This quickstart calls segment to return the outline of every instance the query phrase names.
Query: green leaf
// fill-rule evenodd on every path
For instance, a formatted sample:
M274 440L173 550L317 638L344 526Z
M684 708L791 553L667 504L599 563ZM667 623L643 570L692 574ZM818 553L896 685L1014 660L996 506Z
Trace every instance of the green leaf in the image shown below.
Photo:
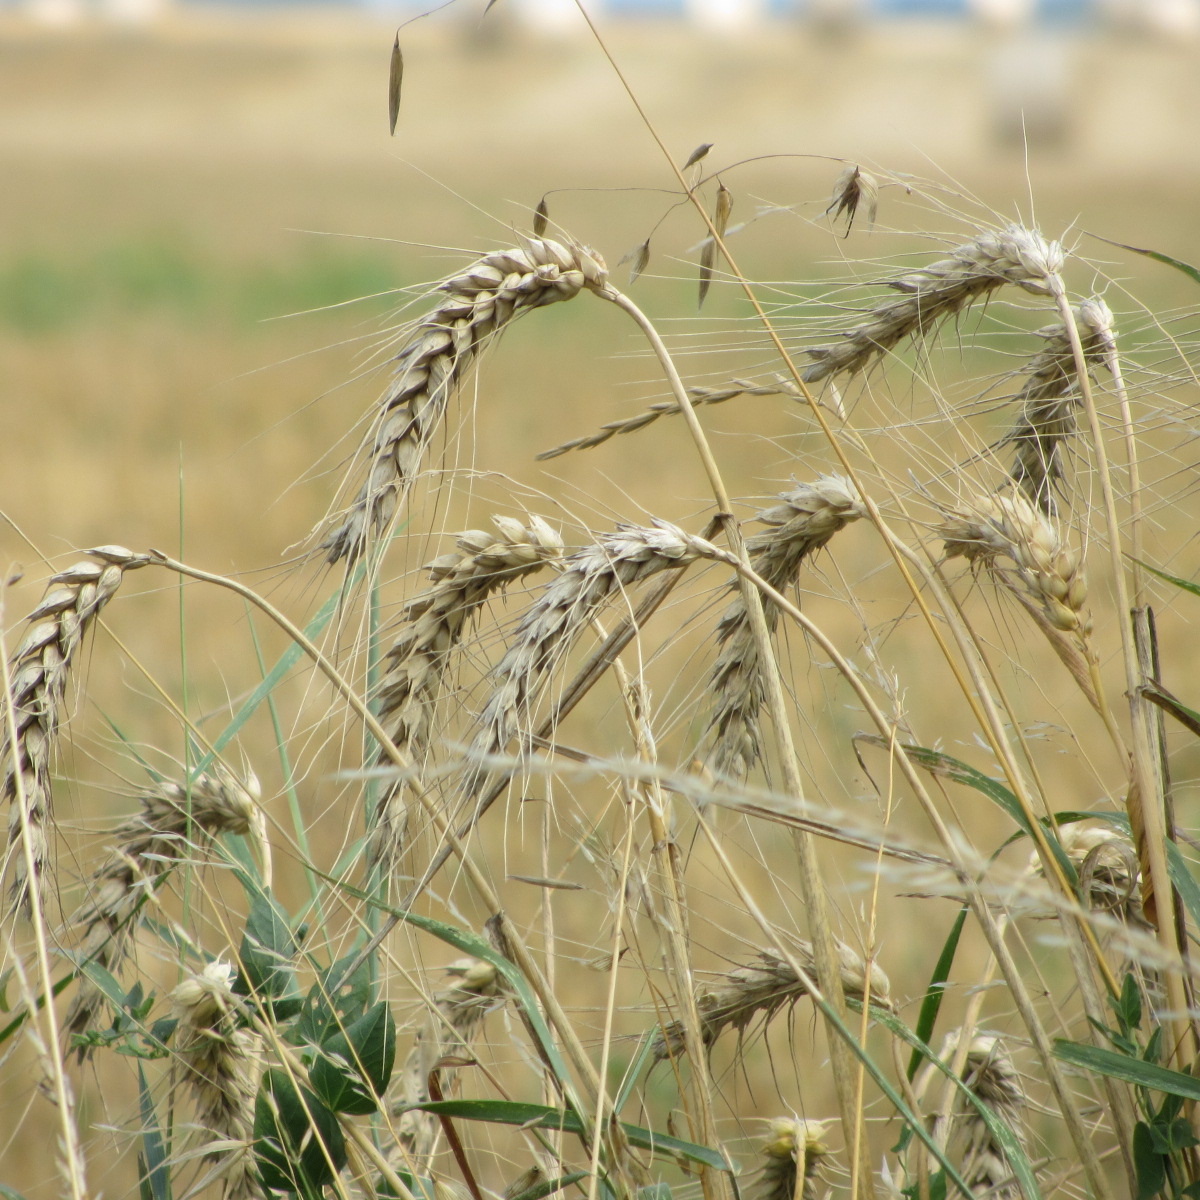
M540 1128L575 1134L583 1134L584 1126L577 1113L523 1102L470 1100L452 1100L412 1105L413 1109L469 1121ZM623 1122L620 1126L630 1144L657 1154L679 1155L721 1171L731 1171L731 1167L722 1155L714 1150Z
M256 1099L254 1124L255 1152L260 1179L267 1189L297 1193L308 1200L315 1200L346 1163L344 1138L335 1116L310 1090L299 1088L285 1071L272 1068L264 1077Z
M1135 253L1169 266L1188 276L1196 283L1200 283L1200 269L1173 257L1154 250L1143 248L1101 237L1100 235L1092 234L1096 238L1109 244Z
M310 1080L314 1088L332 1110L361 1115L375 1111L390 1079L395 1060L396 1030L388 1005L382 1000L343 1032L334 1032L319 1048L318 1055L310 1071Z
M26 1200L23 1194L3 1184L0 1184L0 1200Z
M1133 973L1129 971L1123 981L1120 999L1110 1001L1120 1023L1123 1034L1140 1028L1142 1013L1141 990Z
M165 1145L156 1111L143 1068L139 1061L138 1068L138 1084L142 1142L145 1154L139 1153L139 1187L148 1187L151 1200L171 1200L171 1181Z
M254 996L267 1005L278 1019L284 1019L300 1010L301 1003L296 989L293 964L298 948L285 912L276 901L246 874L238 871L249 900L249 912L239 954L240 968L233 990L240 995Z
M1192 1100L1200 1100L1200 1080L1190 1075L1127 1056L1103 1048L1056 1038L1054 1045L1054 1055L1062 1060L1085 1070L1117 1079L1151 1090L1179 1096Z
M1200 714L1185 705L1162 685L1149 679L1138 688L1138 694L1166 712L1187 729L1196 736L1200 736Z
M934 1030L961 935L968 913L968 907L963 905L944 944L921 1005L915 1030L916 1036L923 1042L928 1043ZM907 1070L907 1078L912 1081L922 1059L921 1052L914 1047Z
M361 956L356 950L335 962L311 987L303 1003L296 1029L298 1041L319 1045L334 1032L347 1028L364 1014L371 998L371 981L370 964L364 960L351 974L351 969Z
M1154 1196L1161 1192L1166 1182L1165 1164L1161 1156L1155 1151L1149 1126L1144 1122L1139 1122L1135 1125L1132 1143L1132 1151L1138 1188L1137 1193L1137 1200L1150 1200Z

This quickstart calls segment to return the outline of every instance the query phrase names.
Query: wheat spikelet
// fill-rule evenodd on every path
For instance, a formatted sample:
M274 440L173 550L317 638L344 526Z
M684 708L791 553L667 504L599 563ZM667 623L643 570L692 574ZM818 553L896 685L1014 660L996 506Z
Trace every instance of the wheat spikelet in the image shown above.
M428 1075L444 1057L469 1057L471 1043L477 1034L487 1013L497 1006L502 983L494 966L482 960L467 957L452 964L446 970L450 984L434 995L425 1025L415 1036L412 1048L392 1087L391 1107L398 1139L394 1151L398 1162L410 1171L414 1162L420 1166L426 1164L432 1151L438 1127L436 1118L426 1113L410 1110L405 1107L429 1100ZM442 1069L439 1076L443 1093L449 1092L456 1071L448 1067Z
M512 644L493 672L491 693L480 717L480 731L471 747L475 757L499 754L518 731L529 710L538 683L610 597L662 571L681 568L700 556L695 540L666 523L658 523L651 528L620 524L616 531L602 536L597 544L583 548L565 559L561 573L545 587L540 597L519 622ZM471 797L481 785L487 771L475 768L470 771L463 791Z
M946 557L963 556L975 567L984 566L1007 587L1016 592L1008 573L998 568L998 559L1007 558L1015 565L1016 574L1028 595L1037 603L1051 627L1086 638L1092 625L1086 606L1088 589L1079 554L1065 545L1049 517L1023 495L1011 494L976 498L951 515L937 530L945 540Z
M1140 889L1140 870L1135 849L1127 836L1106 823L1095 824L1076 822L1059 828L1059 841L1065 853L1078 872L1080 893L1094 910L1110 913L1130 925L1146 928ZM1043 863L1035 851L1030 860L1030 872L1043 874Z
M497 534L472 529L458 537L457 551L440 557L427 565L434 586L406 603L399 617L403 627L387 653L377 694L378 714L393 743L414 763L428 746L437 695L452 650L458 643L467 622L493 593L563 557L563 540L544 520L533 515L527 526L508 516L493 517ZM401 852L407 820L402 783L388 781L377 803L368 851L368 864L390 874ZM380 751L376 764L388 766L392 758Z
M113 835L118 844L90 882L87 897L67 923L83 933L78 958L97 963L111 972L116 971L136 930L136 916L147 895L155 891L174 864L201 848L199 837L213 838L223 833L250 834L261 844L265 839L265 823L260 805L261 789L253 774L243 784L222 768L212 773L201 773L188 787L165 781L141 797L141 811L118 826ZM85 978L69 1009L64 1026L68 1032L81 1033L91 1025L104 995ZM79 1046L81 1060L89 1047Z
M949 1118L941 1117L934 1123L933 1138L946 1148L948 1156L958 1164L959 1172L974 1194L986 1194L994 1200L1018 1200L1021 1193L1003 1150L975 1107L956 1090L953 1110ZM1025 1094L1009 1055L998 1036L978 1035L972 1039L961 1074L964 1085L1022 1141ZM957 1032L949 1035L941 1049L941 1059L947 1063L955 1056L960 1036Z
M604 443L614 436L634 432L649 426L663 416L680 413L679 404L673 399L651 404L641 413L604 424L596 433L572 440L537 455L538 460L547 460L575 450L589 449ZM701 388L690 388L689 393L694 399L694 406L719 404L742 395L764 396L786 394L798 399L798 393L783 381L773 385L759 385L747 380L736 379L721 389Z
M1037 331L1046 344L1030 363L1025 383L1016 397L1021 409L1014 428L1004 437L1004 443L1015 443L1017 450L1010 474L1027 497L1049 515L1053 505L1052 489L1062 474L1061 446L1075 431L1078 402L1076 364L1067 328L1060 322ZM1101 298L1092 298L1074 308L1074 315L1087 365L1101 361L1112 339L1112 313Z
M14 901L27 908L29 884L24 854L20 850L23 822L29 835L35 885L41 887L43 870L48 850L46 828L51 815L50 763L55 736L62 721L66 688L72 665L89 627L120 586L125 571L144 566L150 559L117 546L104 546L85 552L91 557L52 577L42 600L28 618L28 630L9 663L16 742L10 742L7 720L0 748L0 762L4 763L3 798L11 804L8 827ZM19 802L23 794L24 823Z
M827 1129L827 1122L781 1117L771 1121L767 1139L763 1147L764 1160L757 1200L816 1200L816 1180L824 1158L829 1154L829 1148L823 1140ZM802 1181L801 1189L797 1192L797 1183Z
M762 513L758 519L770 528L747 539L746 546L754 571L779 591L793 585L804 561L847 525L867 514L855 486L845 477L832 475L798 486L781 496L782 503ZM760 759L763 750L757 718L765 699L758 652L743 600L739 597L728 608L717 627L721 650L709 681L717 700L709 725L717 738L707 761L716 772L743 779ZM774 604L764 600L763 607L769 629L774 629L778 614Z
M843 332L843 340L806 351L814 362L801 373L806 383L818 382L842 373L856 374L909 336L921 336L934 330L942 321L1008 283L1038 295L1049 294L1049 279L1060 271L1065 257L1060 244L1046 241L1036 232L1014 225L1000 232L985 232L954 251L951 257L890 280L885 285L905 294L901 298L882 302L871 309L864 320Z
M370 536L387 527L416 476L428 444L440 424L450 398L486 342L513 319L536 308L575 297L582 288L602 285L607 275L603 262L588 249L547 239L528 238L519 247L490 253L439 286L445 297L430 314L414 325L396 359L395 382L385 397L364 455L369 461L368 475L350 509L320 544L330 563L362 554Z
M756 1017L768 1022L781 1010L809 994L807 986L787 960L774 950L762 949L757 961L720 974L714 983L701 989L697 996L703 1044L708 1048L727 1028L736 1028L741 1034ZM837 942L841 980L846 997L861 1000L869 993L872 1003L889 1005L890 981L876 963L871 964L869 984L866 965L859 954L845 943ZM657 1036L652 1049L653 1061L677 1057L685 1052L683 1022L676 1020L663 1027ZM811 943L799 940L792 951L792 957L806 976L819 984Z
M252 1147L255 1097L261 1072L260 1038L242 1025L233 988L233 967L218 960L180 982L171 995L178 1022L175 1035L178 1065L184 1070L195 1108L196 1117L211 1158L220 1160L227 1200L245 1200L263 1195L255 1174Z

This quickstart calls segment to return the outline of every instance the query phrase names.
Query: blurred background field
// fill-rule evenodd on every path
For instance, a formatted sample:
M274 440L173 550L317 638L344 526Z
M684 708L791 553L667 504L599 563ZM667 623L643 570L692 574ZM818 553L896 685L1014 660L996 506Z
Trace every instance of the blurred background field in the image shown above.
M15 580L4 595L3 624L11 633L39 595L49 559L61 567L72 549L107 542L160 547L214 571L236 572L301 612L326 593L313 571L280 566L328 510L361 419L384 386L376 353L401 289L449 272L469 254L508 244L547 191L553 219L615 264L669 209L671 176L597 48L580 30L538 30L505 9L462 1L405 29L406 87L396 138L387 137L386 73L395 20L379 11L178 9L136 27L89 18L58 28L0 9L0 525L0 569ZM679 160L706 141L744 221L760 205L796 205L740 234L741 266L782 300L847 273L846 260L880 260L912 245L887 230L915 227L956 242L967 227L919 209L899 188L884 192L877 233L858 227L843 241L820 217L841 165L812 156L833 156L946 182L1002 221L1020 215L1081 248L1153 312L1169 318L1196 299L1186 279L1089 238L1091 233L1198 261L1196 201L1200 179L1200 48L1185 21L1166 35L1128 24L1004 28L960 20L866 21L852 28L781 19L718 33L662 16L601 22L638 97ZM477 494L535 508L541 491L596 527L647 513L682 520L704 507L704 479L669 421L580 457L536 463L533 455L662 396L654 369L616 315L580 301L521 323L488 355L447 459L478 472ZM711 414L734 493L758 499L825 464L802 416L777 400L746 400ZM226 601L189 599L186 660L199 709L215 709L256 682L253 656L228 650L245 617ZM695 313L695 221L677 210L655 235L655 259L633 293L664 326ZM170 692L182 683L179 606L173 594L117 604L110 617ZM734 290L716 286L701 321L679 325L680 337L712 333L729 351L688 361L706 383L753 368L760 362ZM116 678L89 678L89 709L120 712L148 745L182 744L174 721L130 667ZM39 1136L45 1113L10 1111L12 1135L0 1144L0 1181L47 1196L55 1187ZM313 725L313 830L344 839L346 815L319 789L345 748ZM117 780L110 795L67 791L59 816L98 829L129 807ZM1061 768L1081 807L1095 799L1103 765L1070 760ZM863 533L838 564L870 592L875 549ZM425 528L484 524L488 508L465 501L438 512ZM95 1173L107 1196L136 1191L129 1157ZM84 1071L83 1106L95 1118L100 1082ZM938 727L935 686L912 705ZM438 551L425 541L411 551L414 566ZM1175 483L1188 522L1191 485ZM1186 556L1164 566L1191 575ZM266 657L282 645L266 632ZM1112 284L1114 310L1128 304ZM1094 285L1074 267L1081 292Z

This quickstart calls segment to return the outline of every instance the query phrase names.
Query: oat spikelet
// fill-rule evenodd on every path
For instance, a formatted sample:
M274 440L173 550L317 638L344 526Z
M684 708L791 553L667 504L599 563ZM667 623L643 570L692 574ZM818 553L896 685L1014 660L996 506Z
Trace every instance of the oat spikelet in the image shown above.
M581 631L610 598L664 570L681 568L699 557L698 545L681 531L663 522L649 528L625 525L565 559L561 574L545 586L541 595L519 623L512 643L494 671L490 695L480 718L481 729L472 746L475 755L483 756L501 753L527 717L539 682L573 643ZM470 771L464 790L470 797L482 783L487 771L478 769Z
M852 164L843 171L835 182L833 196L825 211L826 215L832 214L833 223L845 214L846 220L845 236L849 235L860 205L865 207L868 231L873 228L877 216L879 185L875 177L864 171L857 165Z
M1053 513L1053 488L1062 475L1061 446L1075 432L1078 403L1076 365L1066 327L1060 322L1037 331L1046 344L1031 362L1024 385L1016 397L1021 409L1015 425L1003 440L1016 445L1016 454L1011 470L1013 481L1044 513ZM1092 298L1074 309L1085 360L1090 365L1102 360L1112 338L1112 313L1102 299Z
M781 496L782 503L761 514L759 518L769 529L747 539L746 546L754 570L777 590L785 590L794 583L805 559L823 547L840 530L867 513L851 480L832 474L798 486ZM758 720L765 697L758 652L743 600L738 596L723 615L717 631L721 648L710 679L710 689L717 699L710 725L716 739L707 761L717 773L743 779L760 759L762 742ZM774 605L765 600L763 606L769 629L774 629L778 614Z
M440 557L426 566L434 585L405 605L400 615L401 630L387 654L377 695L378 715L394 744L415 764L428 746L439 688L452 651L459 642L465 625L490 596L513 582L563 558L563 540L544 520L534 515L526 525L508 516L493 517L497 533L471 530L458 537L457 551ZM378 801L368 851L368 863L390 874L402 850L407 818L402 783L388 781ZM390 764L391 758L381 751L376 762L382 767Z
M1076 823L1059 827L1059 839L1065 853L1078 872L1081 894L1087 897L1088 905L1097 911L1110 913L1130 925L1146 928L1140 892L1140 870L1136 852L1129 838L1106 823ZM1035 852L1030 858L1030 870L1042 874L1041 858Z
M1049 295L1049 281L1063 266L1064 253L1058 242L1047 242L1037 233L1015 225L999 232L985 232L954 251L951 257L887 281L885 285L904 294L901 298L885 301L872 308L861 322L844 331L842 341L806 351L813 362L802 374L806 382L817 382L842 373L856 374L909 336L922 336L934 330L944 320L1009 283L1038 295Z
M448 1056L465 1058L470 1056L470 1045L480 1030L484 1017L500 1003L502 982L495 968L483 960L465 958L455 962L446 969L448 985L434 995L425 1024L415 1036L412 1048L392 1087L391 1107L398 1141L393 1151L398 1162L411 1171L411 1163L425 1164L431 1155L438 1128L436 1118L426 1113L406 1110L405 1106L429 1100L428 1076L439 1061ZM452 1067L442 1068L439 1076L443 1093L448 1093L456 1073Z
M248 1200L263 1193L255 1175L252 1142L255 1098L261 1073L260 1038L240 1024L237 999L232 990L234 971L230 965L216 960L181 982L171 995L178 1022L175 1037L177 1059L194 1102L196 1119L208 1148L207 1157L221 1161L226 1200Z
M174 865L195 853L204 853L204 842L225 833L249 834L261 845L265 840L265 822L260 804L261 788L253 774L242 783L221 767L213 772L200 774L189 787L166 781L141 796L141 811L118 826L113 835L117 844L89 884L87 898L73 914L67 924L83 933L78 955L115 973L124 957L136 929L137 912L149 893L154 892ZM81 1033L91 1026L103 999L101 991L83 978L63 1026L70 1033ZM79 1047L80 1058L86 1056L88 1047Z
M771 1120L768 1135L763 1147L764 1161L757 1200L796 1200L798 1179L803 1163L802 1188L799 1193L803 1200L816 1200L816 1181L823 1161L830 1149L824 1141L827 1122L784 1117Z
M949 517L937 531L945 540L946 557L964 556L975 567L984 566L1013 591L1011 576L998 566L1002 557L1013 562L1018 580L1053 628L1086 638L1092 626L1087 607L1087 583L1078 552L1066 546L1053 522L1024 495L1014 494L977 498Z
M987 1196L992 1200L1019 1200L1021 1193L1003 1150L975 1108L956 1090L952 1116L935 1121L934 1138L943 1145L973 1194ZM992 1035L978 1035L972 1039L961 1076L965 1086L1023 1141L1023 1115L1026 1104L1025 1094L1008 1052L999 1038ZM940 1057L947 1063L953 1058L958 1044L958 1033L952 1033L942 1047Z
M760 950L758 960L717 976L713 983L699 990L697 1000L703 1044L708 1048L727 1028L736 1028L741 1034L756 1018L768 1023L781 1009L793 1005L808 993L807 987L789 963L773 949ZM842 987L848 999L863 999L868 990L867 969L862 957L848 945L837 942ZM677 1057L685 1052L685 1037L681 1021L673 1021L660 1031L653 1046L653 1061ZM890 1005L890 982L879 964L871 963L869 986L871 1003ZM791 955L807 977L819 983L811 943L798 940Z
M677 414L681 411L678 403L673 399L653 403L636 415L606 423L595 433L569 441L537 455L538 460L547 460L575 450L589 449L604 443L614 436L634 432L648 426L664 416ZM757 385L750 381L737 379L721 389L689 388L695 406L717 404L742 395L763 396L786 394L798 399L800 395L783 381L770 385Z
M417 475L425 450L440 424L450 398L487 341L518 316L539 307L575 297L582 288L602 286L607 274L603 262L587 248L548 239L528 238L519 247L490 253L439 286L445 296L430 314L413 325L395 361L395 381L387 393L373 427L371 439L362 452L369 465L366 480L348 511L320 544L330 563L360 556L371 536L386 528Z
M36 884L40 887L48 849L46 829L51 816L50 766L55 736L63 719L66 687L74 660L93 621L117 591L125 572L145 565L150 559L117 546L104 546L85 552L90 556L52 578L40 603L29 616L27 632L12 657L10 673L16 744L10 743L7 720L0 738L0 761L3 765L3 798L11 805L8 824L13 898L18 905L28 908L28 886L25 856L21 849L22 815L18 805L18 772L21 781Z

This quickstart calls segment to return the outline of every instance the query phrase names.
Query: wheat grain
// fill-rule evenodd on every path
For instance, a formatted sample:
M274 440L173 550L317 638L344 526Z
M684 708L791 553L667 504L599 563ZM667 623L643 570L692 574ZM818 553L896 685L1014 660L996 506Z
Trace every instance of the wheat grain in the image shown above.
M63 720L66 687L74 660L92 623L120 586L125 571L146 565L149 559L118 546L104 546L84 552L91 557L52 577L40 603L28 617L28 630L12 657L10 668L15 744L10 740L7 722L0 752L4 770L3 798L10 803L9 848L19 846L23 823L28 832L35 886L41 887L48 848L46 828L51 816L52 796L50 766L56 734ZM28 880L24 854L12 854L12 894L17 905L28 907ZM18 806L23 799L25 821Z
M575 297L582 288L602 286L607 276L604 264L593 252L576 244L529 237L519 247L490 253L439 286L445 297L430 314L413 325L395 361L395 381L385 397L364 455L369 461L367 477L350 508L320 544L330 563L359 557L370 539L389 525L418 472L424 454L443 417L450 398L487 341L517 317L539 307Z
M784 591L794 583L805 560L828 543L841 528L867 514L855 486L845 477L832 475L798 486L780 497L782 503L760 514L758 519L770 528L745 540L753 570L777 590ZM739 779L745 777L762 756L762 740L758 722L765 697L758 653L744 602L739 595L725 612L717 628L721 649L710 679L710 689L717 699L709 726L716 738L707 760L713 771ZM763 607L769 630L773 630L779 613L771 602L764 600Z
M406 603L400 615L401 630L387 653L377 695L378 715L394 744L415 764L428 746L439 688L452 650L459 642L466 624L491 595L511 583L563 558L563 539L542 519L534 515L526 525L508 516L493 517L497 534L472 529L458 537L457 551L440 557L427 565L434 586ZM387 781L377 803L368 850L368 864L390 875L402 850L407 820L402 781ZM380 752L376 763L382 767L391 763L391 756Z
M801 373L807 383L817 382L842 373L856 374L908 337L924 335L934 330L941 322L1008 283L1038 295L1050 295L1050 279L1060 271L1065 258L1060 244L1046 241L1036 232L1014 225L1000 232L985 232L954 251L951 257L885 282L905 296L877 304L862 321L844 331L840 342L807 350L814 362Z
M714 983L701 989L696 997L701 1023L701 1041L709 1048L726 1029L736 1028L741 1034L757 1017L768 1023L781 1009L791 1006L809 993L807 985L783 956L770 948L760 950L758 960L719 975ZM862 1000L869 994L873 1003L887 1006L890 1002L890 982L880 966L872 962L868 981L867 967L860 955L845 943L837 942L842 988L848 998ZM652 1055L655 1062L681 1055L685 1048L684 1028L678 1019L662 1028L654 1041ZM811 943L798 940L791 954L806 976L819 984Z
M202 773L186 786L164 781L141 797L141 811L118 826L113 835L117 845L89 883L87 898L71 916L67 925L83 934L77 956L115 973L136 930L136 917L147 896L155 891L175 864L204 849L199 837L213 838L223 833L251 834L260 845L265 841L265 822L260 805L261 789L253 774L242 783L222 768L212 773ZM90 1026L103 999L101 991L85 978L67 1013L64 1029L80 1034ZM78 1047L81 1060L88 1052L87 1045Z

